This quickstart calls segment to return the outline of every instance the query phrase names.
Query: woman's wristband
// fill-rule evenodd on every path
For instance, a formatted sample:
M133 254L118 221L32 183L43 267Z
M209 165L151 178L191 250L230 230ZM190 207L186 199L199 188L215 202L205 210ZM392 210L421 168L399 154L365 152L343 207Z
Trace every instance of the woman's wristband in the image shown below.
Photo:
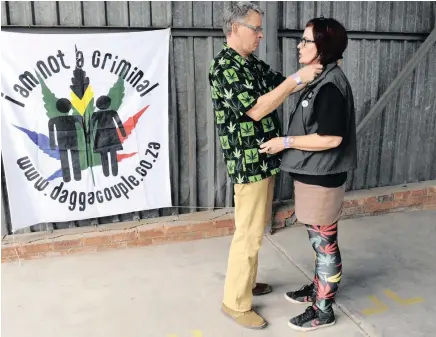
M283 138L284 144L284 148L289 149L294 142L294 138L290 136L286 136Z

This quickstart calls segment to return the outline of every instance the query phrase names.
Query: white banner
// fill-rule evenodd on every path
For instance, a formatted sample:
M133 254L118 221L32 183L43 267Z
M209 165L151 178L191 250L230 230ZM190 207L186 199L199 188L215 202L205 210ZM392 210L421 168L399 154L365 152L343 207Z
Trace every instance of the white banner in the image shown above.
M1 69L2 101L1 108L2 126L1 130L2 150L12 221L13 230L40 223L78 220L171 206L168 142L168 62L170 29L145 32L98 34L29 34L1 32L2 65Z

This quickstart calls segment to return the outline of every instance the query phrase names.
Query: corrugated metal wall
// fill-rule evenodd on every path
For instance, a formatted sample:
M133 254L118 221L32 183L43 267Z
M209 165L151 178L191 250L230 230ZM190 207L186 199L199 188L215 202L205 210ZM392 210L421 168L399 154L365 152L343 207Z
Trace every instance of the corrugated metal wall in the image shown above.
M42 2L11 1L2 3L2 28L33 32L104 32L131 29L174 27L170 50L170 116L171 168L174 205L194 207L133 213L93 220L95 224L120 221L199 210L207 208L232 206L232 187L227 177L219 145L216 141L215 129L207 77L210 60L220 49L224 40L220 30L220 19L226 2L179 2L115 1L111 2L83 1ZM350 32L349 46L344 56L343 68L349 79L354 91L358 122L362 119L409 60L436 23L432 2L322 2L256 2L267 10L265 23L268 41L260 46L259 55L288 75L298 69L296 43L306 22L314 16L334 17L342 22ZM436 68L436 47L433 47L381 114L361 136L359 142L359 167L349 183L350 189L359 189L436 179L436 112L435 108ZM291 181L283 174L275 198L289 200L292 196ZM290 98L280 111L285 126L296 98ZM48 224L49 228L88 225L92 220L62 224ZM45 223L40 229L47 228Z

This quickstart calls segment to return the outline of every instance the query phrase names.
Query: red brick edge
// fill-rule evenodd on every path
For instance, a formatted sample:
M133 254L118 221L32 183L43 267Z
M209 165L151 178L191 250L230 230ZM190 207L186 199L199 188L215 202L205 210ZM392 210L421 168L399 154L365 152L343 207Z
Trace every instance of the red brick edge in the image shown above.
M2 263L19 259L30 260L44 257L68 255L76 253L100 251L161 244L172 242L190 241L198 239L230 235L234 232L234 220L231 208L217 217L217 212L201 212L186 216L180 216L175 220L153 219L158 222L149 224L137 223L128 223L127 228L119 229L111 229L111 225L107 225L104 230L97 228L93 231L88 227L79 228L79 233L71 234L59 230L50 234L38 233L44 237L36 239L21 240L26 234L16 235L12 240L9 236L2 243ZM348 192L345 199L342 219L409 210L423 210L436 209L436 182L432 181L400 187L379 188L370 190ZM292 202L275 204L274 228L281 228L285 226L285 221L294 214ZM120 224L113 224L113 227L120 227Z

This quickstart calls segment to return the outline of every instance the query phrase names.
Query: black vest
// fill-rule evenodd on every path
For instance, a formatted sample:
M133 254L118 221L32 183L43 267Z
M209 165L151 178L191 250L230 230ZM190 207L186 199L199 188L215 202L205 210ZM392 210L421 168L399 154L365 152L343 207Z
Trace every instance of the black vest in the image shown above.
M300 174L317 175L323 175L334 174L354 170L357 166L356 124L355 119L355 112L353 96L350 84L342 70L335 62L327 65L321 75L314 81L307 86L302 93L295 109L290 118L287 134L289 136L301 136L317 133L318 127L316 121L310 124L307 122L315 120L310 116L314 113L314 101L321 87L328 83L334 84L341 92L345 100L347 109L346 113L347 119L347 133L339 147L323 151L305 151L294 149L285 149L282 156L281 170Z

